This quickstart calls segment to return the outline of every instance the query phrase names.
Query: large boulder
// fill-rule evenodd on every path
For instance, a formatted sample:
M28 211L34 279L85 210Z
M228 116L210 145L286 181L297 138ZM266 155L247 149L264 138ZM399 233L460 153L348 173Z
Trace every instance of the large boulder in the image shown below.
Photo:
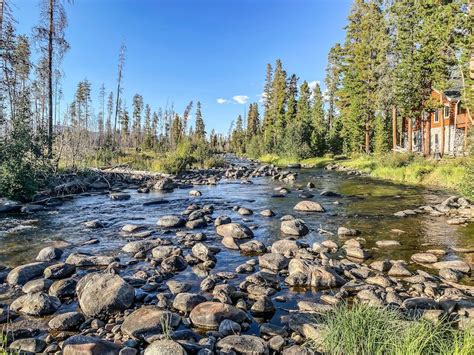
M177 314L164 310L158 308L154 306L143 306L126 316L121 326L121 331L129 336L140 339L144 339L151 335L161 333L162 331L162 325L166 323L172 328L176 328L180 324L181 318Z
M318 203L319 202L304 200L306 201L301 201L297 203L294 207L295 212L296 211L303 212L325 212L325 210L322 205Z
M24 285L29 281L35 278L39 277L43 275L44 269L50 264L43 262L35 262L16 267L10 271L7 277L7 282L11 285Z
M231 305L218 302L203 302L196 306L190 313L190 319L195 327L207 329L218 329L220 323L225 319L229 319L238 323L241 323L247 320L247 314L243 311Z
M44 350L46 346L46 342L42 339L30 338L22 338L24 339L19 339L12 342L9 347L10 350L15 350L12 352L2 352L2 354L25 354L40 353Z
M77 283L76 291L80 306L85 315L93 317L103 314L108 314L113 313L127 309L133 304L134 298L134 288L127 283L118 275L110 273L104 273L96 272L85 276Z
M27 315L32 316L41 316L48 315L53 313L61 306L61 302L58 298L51 296L43 292L38 292L34 293L31 293L21 296L12 302L10 306L10 309L15 312L20 312Z
M241 239L247 239L253 237L253 232L246 226L242 224L236 223L229 223L225 224L222 224L216 227L217 234L224 238Z
M281 226L280 228L283 233L288 235L301 236L308 234L309 230L304 221L300 219L295 219L291 220L286 220L281 222Z
M62 353L64 355L119 355L121 348L121 346L112 342L96 337L81 335L75 335L66 339L63 344Z
M234 352L238 354L268 354L269 352L266 342L262 339L256 336L250 335L230 335L218 341L217 348L225 353Z
M169 339L165 339L161 340L158 340L150 344L144 351L144 355L185 355L187 354L183 347L179 343Z
M341 286L345 283L344 279L340 276L332 269L329 267L318 265L318 263L314 261L299 259L292 259L289 263L288 268L289 276L284 280L291 286L309 286L321 288L335 288Z

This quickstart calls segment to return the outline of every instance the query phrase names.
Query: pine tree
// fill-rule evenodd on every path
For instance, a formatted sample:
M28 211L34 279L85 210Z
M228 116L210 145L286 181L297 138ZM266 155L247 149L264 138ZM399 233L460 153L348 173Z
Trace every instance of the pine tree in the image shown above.
M379 67L387 58L386 54L388 43L387 28L383 14L378 0L355 0L348 19L349 23L346 29L346 40L344 46L344 56L345 60L343 84L345 91L344 95L348 100L347 105L342 112L344 117L344 135L347 141L350 152L359 151L363 145L365 153L370 153L370 139L374 124L377 105L378 93L380 86L380 78Z
M298 78L294 73L289 79L287 85L287 96L286 101L287 105L286 109L285 118L286 124L290 124L296 119L297 105L297 100L298 88L297 86Z
M247 138L248 140L259 133L260 125L259 114L258 109L258 105L257 103L253 103L249 105L249 108L247 118Z
M278 147L281 142L284 135L284 131L286 126L285 114L286 96L286 73L283 69L281 60L277 59L275 66L275 71L273 77L272 88L271 90L270 115L273 122L272 133L273 134L272 141L273 147Z
M340 117L337 113L336 108L340 105L339 94L341 88L342 74L342 55L343 51L339 43L331 48L328 54L328 61L325 80L327 101L327 120L328 132L327 143L329 150L334 153L341 153L342 151L341 122Z
M145 106L145 112L144 133L144 144L145 148L149 149L152 148L153 144L153 135L151 121L151 109L150 107L147 103Z
M268 63L266 69L266 75L263 94L262 95L263 104L264 108L264 115L262 129L264 138L264 142L267 147L271 146L271 143L273 135L273 120L270 114L270 108L272 104L272 92L273 70L271 64Z
M129 144L130 136L130 129L129 131L130 120L129 113L126 105L124 101L122 108L120 110L119 122L120 124L121 132L120 137L121 135L121 141L124 146L126 146Z
M326 147L326 137L327 127L324 118L325 113L324 110L324 104L322 92L319 83L316 83L313 93L312 117L311 124L312 129L311 134L311 146L312 154L316 156L321 156L324 154Z
M141 95L137 94L135 94L133 98L133 122L132 129L133 143L135 148L138 149L139 146L141 142L141 138L142 134L141 129L141 119L143 107L143 99Z
M197 103L195 117L195 130L194 134L196 138L199 142L205 141L205 136L206 134L205 129L205 125L202 117L201 108L201 103L198 101Z

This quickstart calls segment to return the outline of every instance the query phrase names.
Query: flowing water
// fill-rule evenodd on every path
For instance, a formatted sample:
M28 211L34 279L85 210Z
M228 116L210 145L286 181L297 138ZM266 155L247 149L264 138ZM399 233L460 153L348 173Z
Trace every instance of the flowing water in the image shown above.
M301 239L309 244L329 238L337 240L337 236L322 235L317 232L318 227L335 233L340 225L359 229L363 238L367 241L366 248L373 248L373 260L386 258L408 260L416 252L442 248L449 251L443 259L461 258L471 263L474 254L456 254L450 251L450 247L474 248L474 225L464 226L449 226L445 217L434 217L423 214L401 219L392 215L399 210L412 209L421 205L438 203L449 196L449 192L402 185L316 169L300 170L297 181L292 185L266 178L254 178L252 184L243 184L234 180L223 180L215 186L199 186L202 197L190 197L187 189L178 189L170 193L152 192L148 194L139 194L133 189L123 191L131 194L131 199L124 201L113 201L105 194L86 194L77 196L66 201L53 210L36 213L28 216L10 216L0 218L0 264L14 266L33 261L38 251L48 245L67 246L66 254L72 251L100 255L105 254L118 256L122 262L131 257L121 252L121 247L132 239L120 233L121 226L129 223L143 225L154 231L154 235L174 240L174 234L162 231L155 224L160 216L181 213L191 204L212 204L215 208L214 217L224 214L230 216L233 221L242 221L254 230L255 238L268 245L281 238L279 218L287 213L303 218L312 232ZM220 247L214 272L223 271L234 271L236 266L246 261L249 257L222 246L213 226L197 231L207 234L206 243ZM292 208L300 200L299 191L295 191L297 186L303 186L305 191L316 195L313 199L321 203L328 212L312 214L295 213ZM313 299L319 295L316 291L295 291L283 289L279 294L284 294L290 300L280 308L273 317L275 322L281 313L298 299ZM174 277L194 282L194 291L198 291L203 275L199 277L190 268ZM375 241L384 239L399 240L400 246L381 249L375 248ZM84 221L99 219L107 227L99 229L88 229L83 226ZM254 215L242 217L231 209L237 205L253 209ZM284 198L271 197L279 187L288 187L292 191ZM170 203L144 207L142 203L158 198L166 199ZM259 211L267 208L273 210L277 215L271 218L260 216ZM339 193L342 197L319 196L320 190L329 190ZM98 238L100 243L86 246L80 245L91 238ZM247 275L240 275L230 282L237 284ZM315 184L315 189L306 189L306 184L311 181ZM403 230L403 234L392 233L392 229ZM141 268L139 262L134 268Z

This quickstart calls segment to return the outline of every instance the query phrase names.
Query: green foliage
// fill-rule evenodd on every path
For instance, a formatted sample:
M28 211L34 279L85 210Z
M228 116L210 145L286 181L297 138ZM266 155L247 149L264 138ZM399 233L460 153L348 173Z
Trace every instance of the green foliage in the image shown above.
M25 201L29 200L38 189L45 185L47 178L52 171L50 162L42 156L41 146L36 140L32 133L31 124L32 114L29 105L30 100L28 91L23 91L19 98L15 115L12 121L11 131L9 137L0 140L0 150L2 153L0 157L0 196L5 196L9 198Z
M474 349L474 337L469 330L463 331L455 329L451 323L442 321L435 323L424 320L407 321L399 312L390 309L358 304L351 306L345 304L317 317L323 329L321 339L314 339L307 344L310 347L323 350L324 354L339 355L372 355L393 354L397 355L448 354L470 354Z

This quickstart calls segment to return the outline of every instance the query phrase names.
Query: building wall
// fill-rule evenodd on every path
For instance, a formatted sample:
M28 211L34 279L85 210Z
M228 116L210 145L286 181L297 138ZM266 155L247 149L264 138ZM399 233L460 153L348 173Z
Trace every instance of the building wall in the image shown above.
M454 124L449 126L445 126L445 154L450 154L450 155L462 153L463 149L464 131L463 129L455 128ZM441 152L441 127L432 127L431 132L430 149L432 154Z

